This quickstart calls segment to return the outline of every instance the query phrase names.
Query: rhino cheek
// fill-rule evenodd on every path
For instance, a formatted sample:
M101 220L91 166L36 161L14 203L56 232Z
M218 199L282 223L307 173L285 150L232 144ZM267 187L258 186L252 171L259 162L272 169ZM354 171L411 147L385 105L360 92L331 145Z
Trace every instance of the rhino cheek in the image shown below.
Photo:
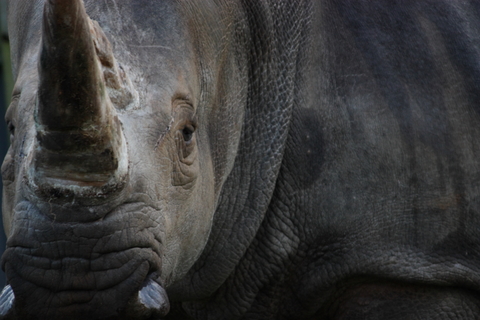
M166 286L186 274L200 254L207 241L215 208L215 187L212 156L205 134L202 130L206 130L207 126L202 123L197 133L196 154L192 163L182 163L179 159L182 150L178 145L179 139L175 140L177 127L172 119L172 112L164 106L170 106L172 93L158 90L152 95L153 89L148 94L140 91L145 107L142 111L142 117L130 114L124 114L119 117L124 125L124 133L129 147L130 171L130 188L131 198L140 201L152 202L160 209L152 219L161 219L165 229L164 250L161 274ZM190 178L180 178L182 174L187 174ZM187 169L180 167L189 165ZM205 111L197 110L198 114ZM159 136L163 138L159 142Z
M177 218L177 223L183 223L183 226L176 228L168 228L169 224L167 222L167 229L172 230L167 237L165 251L165 259L163 262L162 273L166 275L166 285L173 283L184 276L198 258L207 241L210 230L213 214L203 213L195 210L186 214L181 218ZM210 201L203 201L207 203Z
M193 164L196 178L186 185L173 185L174 179L173 175L177 174L175 167L178 163L165 160L161 166L156 165L157 179L149 182L150 186L155 186L155 196L163 209L161 213L164 219L165 237L165 245L164 260L162 264L162 276L165 280L165 285L172 283L185 275L200 255L207 241L209 234L215 209L214 178L212 162L208 147L204 147L200 144L198 150L197 164ZM163 159L176 158L170 153L179 151L175 149L167 149L170 154L159 157Z

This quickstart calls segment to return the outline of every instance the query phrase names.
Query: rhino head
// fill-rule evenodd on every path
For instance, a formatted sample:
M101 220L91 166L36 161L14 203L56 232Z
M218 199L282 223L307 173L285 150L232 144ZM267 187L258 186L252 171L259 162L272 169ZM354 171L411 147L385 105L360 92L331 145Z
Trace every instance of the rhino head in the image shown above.
M165 315L170 309L166 289L184 277L206 245L223 185L233 166L241 134L246 98L245 85L247 69L242 66L243 53L231 45L231 39L220 36L215 31L198 34L191 29L201 24L224 34L234 34L233 26L212 7L203 12L194 7L174 2L155 2L157 16L142 25L127 15L113 15L97 1L67 0L26 1L9 2L10 27L14 70L16 81L12 103L6 115L12 142L2 167L4 186L3 217L8 238L7 248L2 260L8 284L0 298L0 315L7 319L82 319L157 318ZM145 12L150 9L133 8L142 4L124 2L117 10ZM108 26L104 29L87 15L88 10ZM188 12L196 11L195 20L189 17Z

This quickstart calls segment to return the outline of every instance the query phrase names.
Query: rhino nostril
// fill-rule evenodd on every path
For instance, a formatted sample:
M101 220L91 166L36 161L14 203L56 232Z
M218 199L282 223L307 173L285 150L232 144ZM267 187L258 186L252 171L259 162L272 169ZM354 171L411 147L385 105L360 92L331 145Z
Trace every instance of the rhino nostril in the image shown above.
M14 302L15 298L14 293L10 285L6 285L2 291L0 295L0 318L2 319L6 319L6 318L12 309Z

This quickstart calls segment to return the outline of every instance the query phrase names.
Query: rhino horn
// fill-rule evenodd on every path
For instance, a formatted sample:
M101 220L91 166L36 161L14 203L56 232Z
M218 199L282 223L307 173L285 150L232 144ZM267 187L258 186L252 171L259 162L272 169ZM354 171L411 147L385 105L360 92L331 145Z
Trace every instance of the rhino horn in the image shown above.
M94 43L94 27L86 12L82 0L47 0L44 6L42 39L39 63L39 84L35 117L38 146L36 150L35 161L36 174L42 178L38 181L46 182L50 178L74 183L78 182L84 185L100 186L123 174L126 169L126 147L121 128L116 112L108 96L101 66Z
M166 292L164 288L151 278L149 278L140 290L137 295L133 297L129 303L129 307L127 310L127 315L129 315L133 318L146 318L161 319L166 316L170 309L170 303Z
M13 291L10 285L6 285L0 294L0 319L5 319L12 318L13 310L13 305L15 300L15 296Z

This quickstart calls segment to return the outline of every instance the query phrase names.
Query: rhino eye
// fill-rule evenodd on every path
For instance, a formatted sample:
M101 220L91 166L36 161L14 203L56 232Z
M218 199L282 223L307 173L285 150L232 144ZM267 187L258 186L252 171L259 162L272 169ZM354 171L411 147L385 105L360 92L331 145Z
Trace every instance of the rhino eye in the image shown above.
M16 110L18 102L20 95L20 93L16 93L12 96L12 100L9 106L5 115L5 120L9 134L10 134L10 143L13 143L13 141L15 134L14 114L16 113L15 109Z
M190 143L193 137L193 132L194 134L195 128L191 125L186 125L182 130L182 135L184 139L184 140L187 144Z

